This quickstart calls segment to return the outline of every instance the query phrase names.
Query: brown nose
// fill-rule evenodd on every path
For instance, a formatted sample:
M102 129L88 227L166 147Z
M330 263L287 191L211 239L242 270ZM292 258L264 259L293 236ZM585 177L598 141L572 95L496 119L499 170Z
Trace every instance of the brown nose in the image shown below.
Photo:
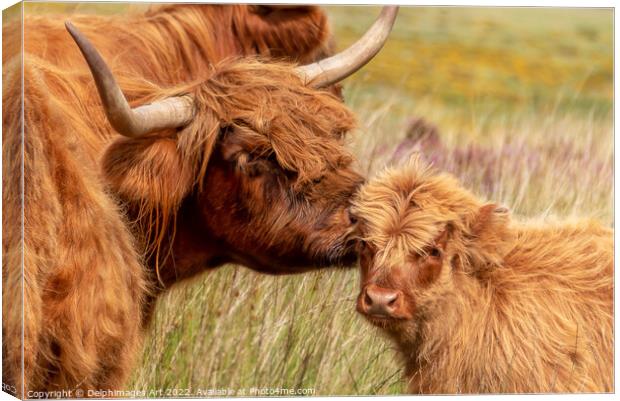
M358 311L364 314L379 317L399 317L403 304L401 291L385 288L383 288L373 284L369 284L363 289L358 302Z

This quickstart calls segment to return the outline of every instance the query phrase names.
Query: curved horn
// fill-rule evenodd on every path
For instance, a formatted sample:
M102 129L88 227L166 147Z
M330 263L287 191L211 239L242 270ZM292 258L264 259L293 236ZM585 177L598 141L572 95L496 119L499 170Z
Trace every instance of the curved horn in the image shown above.
M372 59L379 51L383 46L387 39L394 23L398 10L399 6L384 6L378 18L368 31L356 42L348 48L338 54L311 64L297 67L296 71L307 85L318 88L327 86L342 80L357 71Z
M71 22L67 21L64 25L75 41L87 62L94 79L108 119L113 128L122 135L130 137L139 137L158 130L183 126L187 124L192 120L194 113L193 99L189 96L172 97L150 104L137 107L132 110L106 63L92 44Z

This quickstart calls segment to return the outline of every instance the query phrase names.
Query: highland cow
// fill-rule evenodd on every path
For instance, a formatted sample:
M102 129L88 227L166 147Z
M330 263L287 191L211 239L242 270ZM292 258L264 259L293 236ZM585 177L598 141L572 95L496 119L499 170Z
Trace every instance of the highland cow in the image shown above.
M349 212L350 198L362 181L344 144L344 137L355 127L355 118L340 99L325 89L354 72L374 56L386 40L398 7L386 7L375 24L352 48L317 63L299 66L282 62L263 62L254 58L231 59L204 66L200 80L181 81L170 87L138 76L135 63L125 69L123 57L111 58L111 69L87 37L70 24L66 26L87 61L68 69L26 52L22 71L19 57L6 62L3 91L3 203L3 382L19 396L32 397L45 390L73 391L72 395L88 394L87 390L118 389L127 378L157 295L175 283L231 261L264 273L285 274L341 264L351 264L355 259L352 237L353 226ZM76 49L66 49L69 59L75 59Z
M360 249L361 287L356 309L394 341L405 362L405 374L410 392L431 394L458 393L613 392L613 230L591 221L564 223L519 223L511 221L506 208L482 202L464 188L450 175L437 173L416 158L403 168L388 170L362 188L354 203L354 214L359 220L359 229L363 242Z

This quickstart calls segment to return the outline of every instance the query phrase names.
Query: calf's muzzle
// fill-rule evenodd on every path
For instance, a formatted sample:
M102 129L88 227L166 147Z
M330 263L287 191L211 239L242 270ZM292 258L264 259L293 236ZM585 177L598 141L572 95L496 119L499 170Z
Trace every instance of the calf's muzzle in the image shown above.
M403 295L401 291L382 287L374 284L367 284L362 290L358 298L357 307L358 312L372 318L391 318L402 319L406 317L404 308Z

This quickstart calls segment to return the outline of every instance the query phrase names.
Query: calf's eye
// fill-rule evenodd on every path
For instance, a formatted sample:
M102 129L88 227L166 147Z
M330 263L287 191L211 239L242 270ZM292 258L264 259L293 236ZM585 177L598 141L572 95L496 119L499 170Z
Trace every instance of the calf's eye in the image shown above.
M429 252L429 256L436 258L439 258L441 255L441 251L437 248L432 248Z

